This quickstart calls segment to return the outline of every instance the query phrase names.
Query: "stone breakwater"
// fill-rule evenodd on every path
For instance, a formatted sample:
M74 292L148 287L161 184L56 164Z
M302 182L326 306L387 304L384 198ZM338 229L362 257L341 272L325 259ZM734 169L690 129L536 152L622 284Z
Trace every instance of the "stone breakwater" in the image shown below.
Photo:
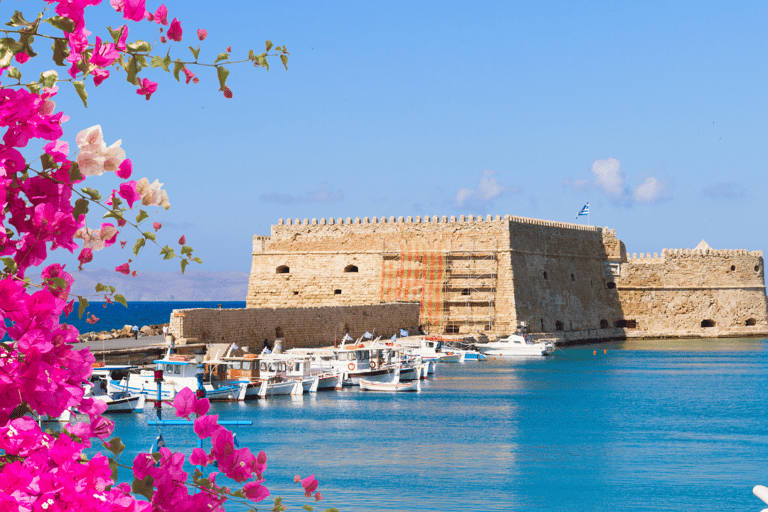
M133 325L126 325L121 329L116 329L101 331L82 333L77 337L79 341L98 341L123 338L129 338L133 336L132 329ZM169 323L161 324L145 325L139 328L139 336L153 336L162 335L162 330L164 326L168 326Z

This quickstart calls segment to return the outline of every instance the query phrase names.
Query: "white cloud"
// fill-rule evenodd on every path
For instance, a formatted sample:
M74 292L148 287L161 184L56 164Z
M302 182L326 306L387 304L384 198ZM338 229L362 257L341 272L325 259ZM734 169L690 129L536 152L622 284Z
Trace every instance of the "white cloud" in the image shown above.
M321 183L316 190L311 191L298 195L294 195L283 193L276 193L262 194L260 197L262 201L267 202L286 204L307 203L332 203L342 201L344 197L343 192L330 190L327 183Z
M479 179L477 187L473 189L462 188L457 191L455 198L455 204L459 207L469 206L478 210L484 210L487 205L495 199L507 192L514 193L518 193L519 189L515 187L508 189L500 184L497 179L495 171L488 170L484 170L482 175Z
M620 161L614 158L606 158L608 159L595 160L592 166L591 170L594 176L595 184L609 197L615 199L621 199L628 193L625 185L627 178L621 169L621 165Z
M588 186L590 184L589 180L578 180L574 181L569 178L562 181L562 186L566 188L571 188L575 191L578 191L583 188Z
M634 200L639 203L652 204L662 201L671 197L671 193L667 182L662 181L654 177L649 177L642 183L636 187L633 193Z

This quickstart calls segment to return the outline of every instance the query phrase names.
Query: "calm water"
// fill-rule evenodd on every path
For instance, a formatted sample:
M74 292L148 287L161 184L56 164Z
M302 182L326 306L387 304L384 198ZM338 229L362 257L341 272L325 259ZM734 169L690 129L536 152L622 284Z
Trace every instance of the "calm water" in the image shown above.
M61 321L77 328L81 333L117 329L121 329L128 324L136 324L140 327L144 325L155 325L169 322L171 313L175 309L212 308L217 308L220 303L224 309L237 308L245 308L245 301L200 301L196 302L182 301L162 301L158 302L142 301L132 301L128 303L128 308L116 303L108 304L106 308L104 302L91 302L87 311L99 318L98 322L92 325L85 323L87 317L84 313L82 320L77 315L78 309L76 303L73 313L68 317L63 317Z
M765 340L732 340L724 341L637 341L563 349L544 359L439 365L436 377L425 382L418 394L375 394L354 388L302 397L281 397L241 404L215 404L213 408L224 419L252 419L253 427L236 427L239 439L253 448L265 450L269 458L267 484L275 495L283 495L295 511L305 503L291 477L316 473L324 498L321 509L334 506L344 511L688 511L728 511L761 510L761 502L750 493L755 484L768 484L768 427L765 422L768 387L768 347ZM145 424L154 414L116 417L118 434L130 448L124 456L129 462L140 448L147 449L158 430ZM193 447L185 427L164 427L164 435L171 448Z

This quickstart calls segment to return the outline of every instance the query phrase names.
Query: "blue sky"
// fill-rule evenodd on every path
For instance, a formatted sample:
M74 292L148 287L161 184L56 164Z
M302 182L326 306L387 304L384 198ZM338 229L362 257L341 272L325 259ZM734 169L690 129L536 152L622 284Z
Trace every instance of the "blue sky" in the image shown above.
M57 101L71 117L65 134L72 142L78 130L101 123L108 145L118 138L134 164L134 176L163 181L173 207L157 216L168 244L183 234L206 264L199 269L249 271L252 234L266 235L279 218L510 214L572 223L583 204L590 201L590 223L613 228L631 252L659 252L664 248L693 248L703 238L714 248L768 250L768 235L763 204L766 176L768 8L763 2L477 2L220 2L166 1L171 16L181 19L185 40L172 46L172 55L188 59L196 28L208 29L200 59L209 61L231 44L234 57L261 51L267 38L291 51L287 72L275 59L269 72L246 65L232 66L229 82L235 98L222 97L212 70L200 69L200 84L180 84L158 68L142 74L161 84L151 101L145 101L119 74L96 89L89 83L89 108L84 112L65 85ZM128 260L127 249L102 251L91 266L113 267ZM109 34L98 26L122 24L106 5L88 27L103 38ZM146 253L131 268L158 271L178 268ZM107 177L91 183L103 191L112 186Z

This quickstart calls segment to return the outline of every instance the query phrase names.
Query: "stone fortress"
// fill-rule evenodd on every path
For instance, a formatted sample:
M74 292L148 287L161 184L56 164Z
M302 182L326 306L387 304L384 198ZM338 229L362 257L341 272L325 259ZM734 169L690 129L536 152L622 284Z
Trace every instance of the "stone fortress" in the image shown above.
M768 333L764 263L761 251L713 250L704 241L694 249L664 249L660 255L628 255L624 244L611 229L518 217L442 217L282 220L271 227L271 236L254 236L252 264L245 310L191 310L181 313L189 318L170 324L176 335L218 339L235 333L234 339L280 338L308 345L326 345L348 332L357 337L366 330L389 337L401 327L435 334L474 335L482 332L492 337L513 332L518 324L524 321L531 332L569 342L630 337L696 337L759 336ZM229 320L201 335L202 324L212 325L211 315L226 315Z

